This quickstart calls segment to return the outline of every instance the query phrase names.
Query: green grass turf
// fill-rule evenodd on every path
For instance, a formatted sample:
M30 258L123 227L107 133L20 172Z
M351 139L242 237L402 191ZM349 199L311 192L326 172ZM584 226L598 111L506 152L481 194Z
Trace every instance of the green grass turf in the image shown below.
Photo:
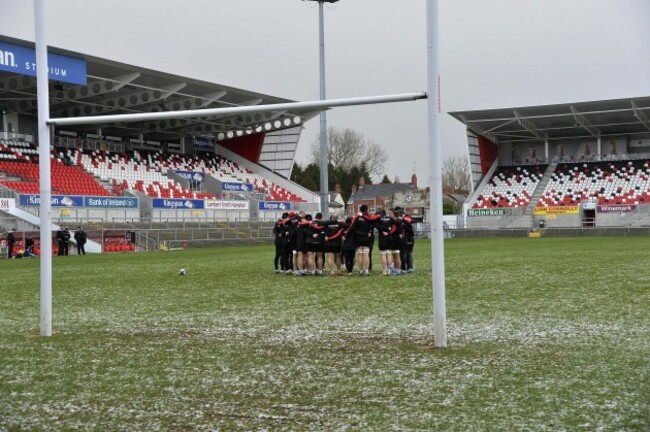
M416 246L416 274L395 277L291 277L272 273L273 246L229 247L178 252L53 258L53 338L39 338L39 265L37 260L0 260L0 430L429 430L650 431L650 241L646 238L455 239L446 242L448 349L433 349L430 243L421 240ZM186 277L176 274L181 267L188 269Z

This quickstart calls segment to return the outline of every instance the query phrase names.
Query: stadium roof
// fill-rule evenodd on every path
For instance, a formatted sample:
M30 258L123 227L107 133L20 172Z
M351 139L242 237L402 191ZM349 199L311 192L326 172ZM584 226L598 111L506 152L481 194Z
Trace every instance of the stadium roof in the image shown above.
M87 67L87 85L71 84L50 80L51 117L62 117L154 112L159 111L243 106L294 102L286 99L170 74L50 47L50 53L85 60ZM84 126L65 126L67 131L94 133L100 127L103 135L119 137L145 135L145 139L156 141L175 140L185 136L194 136L214 137L217 141L229 139L244 133L277 131L299 126L321 112L293 109L254 115L236 116L215 115L207 118L144 122L136 124L104 124ZM37 107L35 77L0 70L0 110L36 117ZM0 35L0 41L33 49L35 44Z
M633 98L538 106L455 112L449 114L466 125L468 129L477 134L485 136L495 143L504 142L522 142L579 139L595 139L599 137L631 135L650 135L650 97L638 97Z

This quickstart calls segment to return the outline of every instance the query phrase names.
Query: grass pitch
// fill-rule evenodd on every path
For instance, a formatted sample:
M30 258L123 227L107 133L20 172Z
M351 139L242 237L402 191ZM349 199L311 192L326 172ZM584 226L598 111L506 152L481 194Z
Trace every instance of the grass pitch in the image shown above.
M433 349L430 243L416 243L416 274L395 277L291 277L272 273L273 246L233 247L176 252L53 258L53 338L39 338L39 268L37 260L0 260L0 431L44 430L415 430L650 431L650 249L646 238L536 239L455 239L446 242L448 350ZM187 276L178 276L179 268L187 268Z

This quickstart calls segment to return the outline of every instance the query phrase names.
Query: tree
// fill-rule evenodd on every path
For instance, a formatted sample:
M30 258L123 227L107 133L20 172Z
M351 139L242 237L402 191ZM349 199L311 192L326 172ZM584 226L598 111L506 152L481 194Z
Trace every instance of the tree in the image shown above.
M359 180L362 176L366 180L366 184L372 184L370 180L370 176L364 164L360 164L352 167L348 170L335 167L330 163L328 172L329 174L329 190L333 190L338 183L341 187L341 195L346 202L349 197L351 192L352 185L358 185ZM290 180L314 192L320 191L320 166L314 163L308 164L304 169L297 163L295 163Z
M365 165L365 169L369 174L380 175L383 173L388 157L384 149L377 143L372 140L367 138L362 134L352 129L348 128L340 130L330 126L328 133L328 154L329 162L334 168L349 171L355 166ZM312 155L311 162L319 165L320 159L320 143L317 138L312 144Z
M384 175L384 176L381 181L382 184L390 184L391 182L388 176L389 175Z
M320 188L320 168L315 164L311 164L307 165L304 169L296 162L291 174L291 180L312 191L318 192Z
M471 185L471 176L468 162L466 158L458 155L446 159L443 164L443 190L447 193L468 193Z

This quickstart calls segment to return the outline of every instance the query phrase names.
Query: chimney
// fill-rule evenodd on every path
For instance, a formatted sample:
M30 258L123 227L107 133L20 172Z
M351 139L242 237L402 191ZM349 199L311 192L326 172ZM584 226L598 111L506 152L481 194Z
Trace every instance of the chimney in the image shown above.
M357 190L356 185L352 185L351 191L351 195L354 195L355 194Z
M335 187L335 193L340 195L341 193L341 186L340 184L336 184Z
M363 176L359 178L359 187L363 187L365 184L365 179Z
M411 185L416 189L418 188L417 183L417 177L415 173L414 173L411 178Z

